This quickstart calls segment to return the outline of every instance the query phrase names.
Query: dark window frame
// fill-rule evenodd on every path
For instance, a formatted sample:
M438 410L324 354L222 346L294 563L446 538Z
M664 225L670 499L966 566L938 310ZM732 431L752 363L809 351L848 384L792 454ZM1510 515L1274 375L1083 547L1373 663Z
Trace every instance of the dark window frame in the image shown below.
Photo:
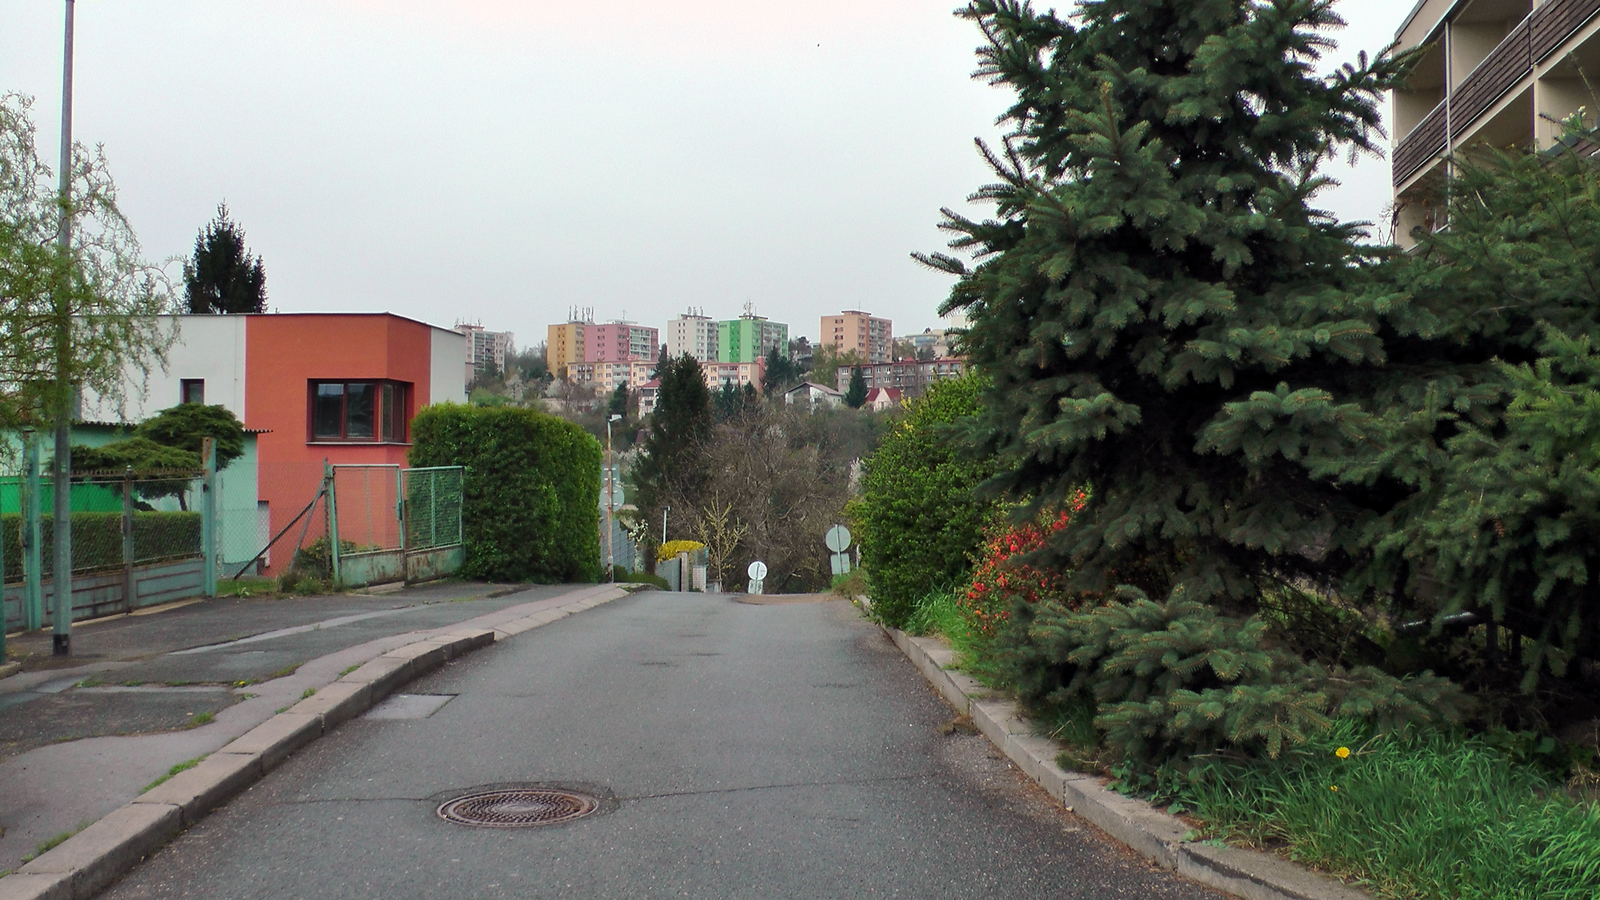
M387 379L313 379L308 381L307 396L307 444L407 444L408 440L411 383ZM352 434L350 402L352 386L369 386L371 390L366 418L370 421L370 435ZM338 412L339 431L336 436L329 429L319 434L319 414L331 411L327 405L319 409L319 397L333 398L332 392L325 394L319 389L338 386Z
M196 403L201 405L205 404L205 378L182 378L180 382L180 404ZM197 387L199 391L199 399L191 399L191 391Z

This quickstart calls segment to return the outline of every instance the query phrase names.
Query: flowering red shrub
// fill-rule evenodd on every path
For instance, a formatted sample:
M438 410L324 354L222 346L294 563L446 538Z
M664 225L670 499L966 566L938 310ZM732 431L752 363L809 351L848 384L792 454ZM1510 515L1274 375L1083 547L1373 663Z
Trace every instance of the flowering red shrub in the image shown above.
M985 539L976 557L972 580L962 604L975 629L986 636L993 636L997 624L1008 617L1011 598L1020 597L1031 603L1036 602L1043 596L1057 595L1062 591L1063 574L1055 570L1018 562L1013 558L1025 555L1042 547L1049 536L1067 526L1072 514L1082 509L1087 495L1080 493L1067 509L1055 514L1042 516L1039 522L1018 525L996 522L985 529Z

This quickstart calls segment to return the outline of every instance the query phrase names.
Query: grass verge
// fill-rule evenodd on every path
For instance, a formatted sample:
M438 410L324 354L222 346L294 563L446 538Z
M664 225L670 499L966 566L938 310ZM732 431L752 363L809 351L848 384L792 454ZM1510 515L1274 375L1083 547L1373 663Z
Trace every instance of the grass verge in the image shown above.
M1589 900L1600 895L1600 806L1573 799L1537 769L1513 763L1481 739L1434 733L1367 738L1352 724L1342 722L1279 761L1219 761L1203 764L1171 793L1214 835L1235 843L1288 849L1290 857L1368 882L1380 896L1403 899Z

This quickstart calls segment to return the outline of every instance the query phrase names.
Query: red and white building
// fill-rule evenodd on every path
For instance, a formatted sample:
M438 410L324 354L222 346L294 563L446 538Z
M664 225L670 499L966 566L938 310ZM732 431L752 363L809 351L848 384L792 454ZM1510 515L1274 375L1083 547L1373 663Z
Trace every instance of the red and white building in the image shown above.
M314 498L323 476L324 463L407 465L411 420L420 409L435 402L466 402L467 338L459 332L390 313L291 313L246 315L186 315L162 317L163 327L177 329L164 371L152 371L147 379L130 376L123 408L95 396L84 397L83 419L138 422L161 410L183 402L218 403L233 412L255 436L255 485L246 485L230 465L222 496L224 560L250 559L244 547L277 534Z

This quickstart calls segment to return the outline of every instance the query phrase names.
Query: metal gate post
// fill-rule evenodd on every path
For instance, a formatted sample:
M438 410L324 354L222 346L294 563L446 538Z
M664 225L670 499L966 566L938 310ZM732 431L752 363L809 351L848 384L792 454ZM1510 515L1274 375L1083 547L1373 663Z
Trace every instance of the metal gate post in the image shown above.
M204 579L204 596L215 598L218 591L217 558L216 443L215 438L204 437L201 450L204 468L202 479L202 528Z
M328 518L328 537L330 548L330 561L331 577L335 587L342 583L336 495L334 475L334 469L325 458L325 474L326 506Z
M123 539L124 575L124 599L127 610L131 613L138 608L138 602L135 569L135 559L136 555L133 525L133 471L130 465L125 473L123 485L122 534Z
M397 467L395 471L396 479L396 514L399 530L399 541L402 582L407 583L411 581L409 562L407 554L408 544L407 537L408 521L408 507L405 494L404 469Z
M25 438L25 471L24 488L26 496L23 506L22 533L23 562L25 579L24 598L28 631L39 630L43 627L44 607L42 583L42 491L38 433L29 431Z

